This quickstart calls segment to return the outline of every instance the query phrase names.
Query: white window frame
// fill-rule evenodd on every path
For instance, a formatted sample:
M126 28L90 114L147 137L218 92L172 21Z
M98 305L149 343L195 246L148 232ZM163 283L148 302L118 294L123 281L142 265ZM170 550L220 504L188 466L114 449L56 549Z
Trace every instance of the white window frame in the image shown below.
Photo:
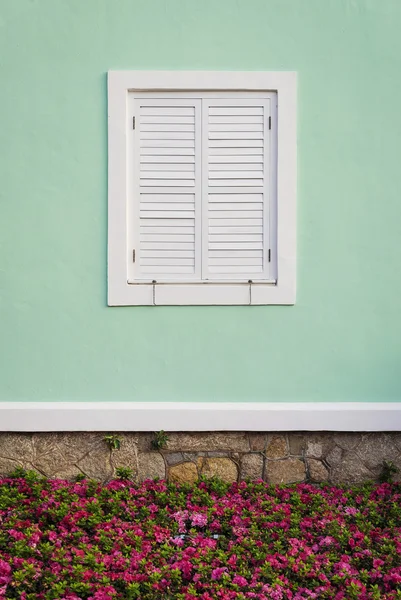
M109 71L108 76L108 300L109 306L158 305L289 305L295 304L296 290L296 202L297 180L297 142L296 119L297 93L296 72L229 72L207 71ZM266 282L255 283L210 282L145 284L132 284L127 281L127 263L129 252L127 241L128 179L128 135L132 128L132 116L129 110L128 94L143 91L189 92L193 91L272 92L277 93L277 170L277 207L276 250L277 277L274 283Z

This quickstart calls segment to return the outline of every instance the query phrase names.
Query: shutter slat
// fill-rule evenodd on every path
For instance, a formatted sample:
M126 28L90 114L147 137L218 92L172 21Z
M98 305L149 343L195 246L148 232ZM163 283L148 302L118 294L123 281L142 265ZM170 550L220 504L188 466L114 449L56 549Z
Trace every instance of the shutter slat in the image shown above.
M211 127L217 124L263 124L263 115L245 115L241 116L237 115L230 116L225 114L223 115L209 115L209 123Z
M165 193L149 193L146 189L146 193L141 193L140 198L141 203L180 203L193 204L194 200L194 196L191 192L191 194L180 193L176 194L169 191Z
M259 219L263 217L263 210L257 210L253 211L249 210L245 211L245 210L240 211L231 210L223 211L225 210L216 211L210 210L210 216L214 219L228 219L232 220L239 219L253 219L251 218Z
M160 251L158 250L167 251L176 251L178 252L182 250L193 250L192 242L182 242L178 240L175 242L143 242L141 246L143 251Z
M257 186L259 187L263 185L263 178L257 179L237 179L233 176L229 177L228 176L224 179L209 179L209 186L214 187L226 187L233 186L231 187L245 186L249 187L250 186Z
M188 171L161 171L155 170L157 171L147 171L145 172L141 171L140 177L145 180L151 178L151 180L176 179L182 179L180 180L190 179L194 181L195 177L194 172ZM185 185L188 185L188 182L184 182Z
M220 240L216 242L212 241L209 242L209 247L210 251L217 251L215 250L223 251L230 250L237 251L241 253L248 250L263 250L263 246L262 242L249 241L249 240L242 241L236 238L234 242L229 241L226 236L224 241Z
M209 227L218 227L227 225L231 227L235 226L236 227L249 227L260 226L261 222L260 217L252 218L238 218L240 219L233 218L227 215L223 218L215 218L215 214L212 213L210 216L214 218L209 218Z
M141 131L141 137L144 142L151 140L157 141L174 140L178 140L181 142L185 141L185 140L193 142L194 138L194 132L176 131Z
M159 274L166 276L172 274L184 274L189 275L193 273L194 269L194 265L186 266L175 266L153 265L151 266L147 265L143 265L141 268L142 273L148 274L153 277L156 272Z
M166 187L170 186L179 187L190 187L195 185L194 179L170 179L172 180L166 179L160 179L156 177L152 179L141 179L141 186L158 187Z
M194 140L188 139L183 139L179 137L176 139L159 139L141 138L141 147L146 148L153 148L157 149L162 148L173 149L173 150L181 148L191 148L194 155L195 151ZM153 152L156 154L162 154L162 152ZM172 152L166 151L166 154L170 154Z
M179 247L178 244L181 242L190 242L193 248L194 246L194 241L195 237L194 234L186 234L178 235L173 232L170 234L165 234L160 233L156 234L142 233L141 232L140 241L145 243L148 242L164 242L177 243L177 248Z
M183 249L179 250L175 249L167 249L163 248L155 249L154 248L150 250L142 248L141 253L141 258L183 258L187 259L192 258L193 260L193 253L187 251L191 249Z
M259 274L263 273L263 269L262 267L247 265L237 265L235 266L225 266L224 268L221 266L210 266L209 269L210 273L221 274L223 270L224 274L240 274L244 276L246 274L254 274L258 273ZM241 279L245 279L248 277L241 277Z
M263 116L263 107L240 106L236 107L228 106L209 106L209 116L215 116L213 115L224 116L229 116L233 115L237 116L248 115L258 115Z
M209 146L209 163L216 162L231 162L229 161L237 162L237 161L234 157L238 157L238 162L245 162L247 159L244 157L249 156L263 156L263 147L223 147ZM263 160L263 158L259 158L256 160ZM254 159L250 159L251 163Z
M174 124L187 124L194 125L195 121L194 119L194 115L188 116L179 116L173 115L169 116L165 115L141 115L141 126L148 124L159 124L163 125Z
M250 204L254 203L261 204L263 203L263 194L259 193L228 193L218 193L214 192L209 194L209 203L233 203ZM224 207L221 209L225 209ZM248 210L251 208L247 208Z
M145 221L145 224L141 224L141 232L143 235L150 234L173 234L177 236L187 234L194 234L194 226L190 227L179 227L166 225L165 227L161 226L157 227L147 226ZM147 219L146 221L152 221Z
M176 157L181 157L179 162L193 162L195 151L194 147L175 147L169 146L167 147L142 147L141 150L140 162L168 162L170 158L172 162L176 162Z
M256 149L263 149L263 139L254 139L250 140L245 138L246 139L230 139L210 139L210 150L219 148L230 149L241 149L241 148L253 150ZM230 152L224 152L224 154L228 154Z
M209 220L209 232L211 235L216 234L228 235L237 234L241 235L248 234L263 234L263 227L261 222L259 226L229 226L228 221L226 227L214 227Z
M150 106L144 104L140 106L140 111L141 117L151 116L162 117L175 117L179 116L184 117L190 117L194 118L195 112L195 108L182 106L178 107L164 106Z
M244 249L238 250L239 249L216 250L210 249L210 259L216 259L227 258L231 259L237 256L239 259L246 258L261 258L263 254L263 250L253 249L255 250L248 250Z
M149 137L147 132L168 133L179 133L177 132L186 133L190 133L189 138L192 139L194 134L194 124L182 124L178 123L160 124L162 123L155 124L141 123L141 132L144 133L146 132L146 136L143 138Z
M194 172L195 168L194 163L187 161L189 162L161 163L163 162L151 163L141 163L141 172L151 171L160 172L171 171L176 172L180 172L185 171Z
M242 257L235 255L231 257L221 257L217 258L213 256L209 256L209 265L213 267L214 266L219 266L223 267L227 266L246 265L253 266L261 268L261 263L262 255L254 257Z
M192 206L192 209L187 211L173 210L175 211L165 211L157 210L153 211L147 210L143 210L141 207L141 219L152 219L156 218L160 220L161 219L177 219L181 218L184 219L188 219L188 217L191 217L193 223L194 214L194 210Z
M255 179L253 178L263 179L263 171L246 170L242 171L236 170L235 169L227 171L225 170L221 170L221 166L219 170L209 170L209 179L245 179L243 178Z
M213 171L223 171L221 170L230 171L258 171L262 172L263 177L263 162L259 162L255 160L243 163L229 162L213 162L209 163L209 171L211 176Z
M141 254L141 265L146 266L194 266L194 257L176 257L164 256L161 253L159 256L150 258L146 257Z
M259 124L241 123L236 123L216 123L212 125L209 125L209 131L214 133L219 132L225 132L236 133L240 132L253 133L258 132L262 137L263 133L263 122Z
M209 241L214 243L237 242L239 243L244 242L246 243L251 242L257 242L262 245L263 241L263 235L256 233L252 234L252 233L241 234L237 233L223 235L220 233L214 232L216 233L209 233Z
M234 140L239 141L244 140L251 141L251 142L260 140L263 141L263 131L236 131L232 130L230 131L209 131L209 139L219 141ZM191 134L182 134L188 136ZM172 134L165 134L168 135L174 135ZM151 135L150 133L146 135Z

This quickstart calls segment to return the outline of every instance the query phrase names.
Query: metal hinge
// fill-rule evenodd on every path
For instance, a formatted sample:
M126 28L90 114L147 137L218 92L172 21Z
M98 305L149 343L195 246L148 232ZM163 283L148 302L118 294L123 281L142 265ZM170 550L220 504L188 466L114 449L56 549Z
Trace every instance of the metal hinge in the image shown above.
M133 116L133 130L135 130L135 116Z
M269 116L269 130L271 130L271 125L272 121L271 120L271 116Z
M269 249L268 252L268 262L271 262L271 249Z
M133 258L133 263L135 263L136 256L136 252L134 248L133 251L133 256L132 254Z

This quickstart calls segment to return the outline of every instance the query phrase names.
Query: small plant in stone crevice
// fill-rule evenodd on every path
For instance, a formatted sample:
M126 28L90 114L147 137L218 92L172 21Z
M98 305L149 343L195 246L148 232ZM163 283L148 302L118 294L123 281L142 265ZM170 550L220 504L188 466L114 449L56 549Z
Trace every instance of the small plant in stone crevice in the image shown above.
M156 450L160 450L164 448L169 440L168 435L165 431L162 430L158 432L155 432L154 436L155 436L151 443L152 448Z
M133 478L133 470L127 467L119 467L117 468L116 469L116 475L118 479L123 480L129 480Z
M396 467L392 461L388 461L384 460L382 464L382 469L379 478L380 483L391 483L393 482L393 478L395 474L399 473L399 469Z
M116 434L109 434L104 437L104 441L108 444L110 449L113 450L120 450L121 446L121 441Z

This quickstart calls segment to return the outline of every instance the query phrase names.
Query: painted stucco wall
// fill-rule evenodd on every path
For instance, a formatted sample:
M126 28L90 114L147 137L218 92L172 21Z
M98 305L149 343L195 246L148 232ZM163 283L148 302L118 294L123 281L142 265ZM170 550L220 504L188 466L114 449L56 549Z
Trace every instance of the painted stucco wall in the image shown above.
M401 165L401 1L393 0L0 0L0 220L1 352L0 401L40 401L192 401L401 401ZM110 308L106 307L107 163L106 72L111 69L296 70L299 77L298 293L295 307L194 307Z

